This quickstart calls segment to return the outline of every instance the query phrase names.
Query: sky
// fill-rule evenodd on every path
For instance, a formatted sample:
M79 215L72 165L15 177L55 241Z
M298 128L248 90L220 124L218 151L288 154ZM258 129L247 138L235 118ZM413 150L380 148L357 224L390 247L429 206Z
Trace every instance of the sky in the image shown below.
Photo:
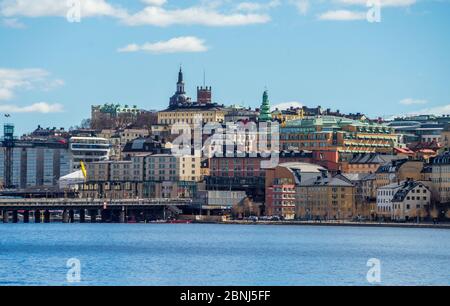
M206 85L212 86L214 102L229 105L236 104L257 108L261 103L262 93L267 87L272 106L305 105L311 107L319 106L352 113L361 112L373 117L390 118L397 115L418 114L450 114L450 0L440 0L364 0L148 0L0 0L0 114L10 114L11 118L0 118L14 123L18 134L32 131L39 125L46 127L71 127L90 117L90 105L119 103L150 110L161 110L168 106L169 98L175 92L178 68L183 67L188 95L195 98L197 86L203 85L205 74Z

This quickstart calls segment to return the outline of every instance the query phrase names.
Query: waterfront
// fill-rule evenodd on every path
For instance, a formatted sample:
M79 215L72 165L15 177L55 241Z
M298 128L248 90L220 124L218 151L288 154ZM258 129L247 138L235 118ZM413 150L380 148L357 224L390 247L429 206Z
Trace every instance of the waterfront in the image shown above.
M381 285L450 285L450 230L430 229L289 226L190 224L171 225L159 224L0 224L0 285L66 285L67 259L76 258L81 262L81 285L367 285L366 275L369 268L365 265L370 258L378 258L381 262Z

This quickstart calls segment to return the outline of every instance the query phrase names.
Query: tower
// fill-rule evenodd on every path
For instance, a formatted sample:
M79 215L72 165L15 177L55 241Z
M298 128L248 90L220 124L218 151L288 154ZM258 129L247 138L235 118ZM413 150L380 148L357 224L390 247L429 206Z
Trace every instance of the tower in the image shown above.
M169 107L171 108L175 108L185 106L191 102L190 98L186 96L183 72L181 66L178 74L177 89L174 95L170 98L170 102Z
M197 103L200 105L207 105L212 103L212 88L207 86L205 87L201 86L203 87L197 87Z
M184 84L182 68L180 66L180 68L178 76L177 89L176 93L179 94L185 94Z
M6 188L11 188L12 186L12 176L13 162L13 158L12 158L15 139L14 138L14 125L10 124L5 124L4 127L4 135L3 144L5 148L4 170L5 180L4 184Z
M259 120L260 121L270 121L272 120L272 116L270 108L270 104L267 90L265 90L263 96L263 100L260 111Z

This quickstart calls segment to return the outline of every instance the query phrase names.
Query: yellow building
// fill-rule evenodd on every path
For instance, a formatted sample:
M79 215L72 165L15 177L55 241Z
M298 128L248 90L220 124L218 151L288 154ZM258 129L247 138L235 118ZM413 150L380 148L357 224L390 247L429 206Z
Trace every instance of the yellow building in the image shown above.
M194 118L199 115L201 116L203 123L217 122L222 123L225 119L226 112L223 108L219 107L194 107L190 108L181 108L169 110L162 111L158 113L158 125L171 125L175 124L180 123L188 124L192 126L194 123Z
M446 203L450 202L450 152L446 151L434 159L431 166L432 169L430 175L432 183L432 190L433 196L438 202L442 203Z
M319 177L319 178L304 182L296 187L297 200L296 205L296 214L297 218L308 219L333 220L349 220L354 217L355 201L355 186L346 180L341 179L337 177Z

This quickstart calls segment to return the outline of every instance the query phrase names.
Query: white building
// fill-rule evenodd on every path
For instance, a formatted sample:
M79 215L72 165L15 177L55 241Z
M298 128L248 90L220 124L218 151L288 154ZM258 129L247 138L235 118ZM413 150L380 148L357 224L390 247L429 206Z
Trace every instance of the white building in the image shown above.
M394 197L398 190L402 188L402 183L394 183L385 186L379 187L377 191L377 213L381 216L390 218L392 215L393 210L392 201Z
M425 217L426 210L430 204L431 200L431 192L429 188L419 181L408 180L403 182L395 183L381 187L377 191L377 209L378 215L395 220L406 220L417 217Z
M73 169L76 170L80 169L80 163L82 162L86 163L102 161L109 160L110 153L111 149L111 145L109 141L104 138L92 137L71 137L69 143L69 147L72 154L73 162Z

